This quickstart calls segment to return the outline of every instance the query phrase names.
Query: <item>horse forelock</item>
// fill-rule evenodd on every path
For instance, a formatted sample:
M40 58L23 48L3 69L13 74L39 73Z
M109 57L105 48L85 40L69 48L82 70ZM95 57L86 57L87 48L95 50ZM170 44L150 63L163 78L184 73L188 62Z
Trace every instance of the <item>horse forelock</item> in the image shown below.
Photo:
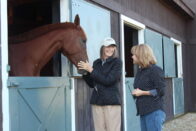
M34 38L38 37L47 33L55 30L64 28L65 29L71 29L69 28L73 29L82 30L82 28L80 26L70 22L63 22L65 23L61 23L51 24L39 27L29 31L15 36L9 37L9 43L19 43L34 39Z

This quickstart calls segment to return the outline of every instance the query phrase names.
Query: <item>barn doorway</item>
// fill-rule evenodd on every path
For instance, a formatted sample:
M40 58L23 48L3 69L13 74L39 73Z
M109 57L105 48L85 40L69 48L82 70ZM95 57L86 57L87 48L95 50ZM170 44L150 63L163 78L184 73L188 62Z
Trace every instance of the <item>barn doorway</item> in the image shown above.
M137 68L138 67L134 65L133 62L132 58L131 49L133 46L138 44L138 30L137 30L133 28L129 25L128 24L124 24L124 48L125 64L125 77L134 77L136 73Z
M137 72L138 68L138 66L133 64L132 56L131 52L131 48L135 45L142 43L144 43L144 33L145 25L126 16L122 15L120 16L121 24L120 22L121 34L121 44L122 42L121 53L122 53L121 58L123 62L123 73L122 77L123 97L123 104L124 102L123 108L123 112L124 130L141 130L140 127L140 119L137 115L136 117L135 115L137 112L134 98L133 97L131 94L134 88L133 86L134 80L134 78Z
M49 24L59 22L60 20L60 0L9 0L8 3L8 35L9 37L17 35L22 33L27 32L38 27ZM56 54L45 66L41 71L40 76L61 76L61 57L60 53L56 53Z

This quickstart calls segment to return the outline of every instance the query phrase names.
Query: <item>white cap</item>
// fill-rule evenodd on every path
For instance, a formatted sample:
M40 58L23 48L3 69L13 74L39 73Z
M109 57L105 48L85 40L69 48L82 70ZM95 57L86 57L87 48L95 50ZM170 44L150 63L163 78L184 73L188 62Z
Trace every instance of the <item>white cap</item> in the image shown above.
M110 37L107 37L100 43L104 46L108 46L112 45L116 46L116 43L114 39Z

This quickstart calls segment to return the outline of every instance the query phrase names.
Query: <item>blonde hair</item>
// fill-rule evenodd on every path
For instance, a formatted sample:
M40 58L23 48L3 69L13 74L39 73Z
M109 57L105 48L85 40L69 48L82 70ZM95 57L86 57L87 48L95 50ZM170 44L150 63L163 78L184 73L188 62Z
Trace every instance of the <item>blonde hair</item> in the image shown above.
M110 57L114 58L118 58L119 57L118 50L116 46L114 46L115 48L114 47L114 52L112 56ZM100 58L103 59L104 57L104 50L105 46L101 46L100 51Z
M154 55L153 51L149 45L145 44L138 44L140 45L133 46L131 50L131 53L137 57L138 61L138 62L137 64L143 68L145 68L153 64L156 64L157 62L156 57Z

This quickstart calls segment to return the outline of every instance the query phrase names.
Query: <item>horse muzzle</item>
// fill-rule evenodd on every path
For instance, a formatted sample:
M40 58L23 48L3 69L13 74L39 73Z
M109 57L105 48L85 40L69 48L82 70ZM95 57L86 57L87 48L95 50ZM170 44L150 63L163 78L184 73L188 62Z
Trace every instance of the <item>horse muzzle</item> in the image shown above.
M88 72L87 71L82 69L79 69L77 70L79 74L86 75Z

